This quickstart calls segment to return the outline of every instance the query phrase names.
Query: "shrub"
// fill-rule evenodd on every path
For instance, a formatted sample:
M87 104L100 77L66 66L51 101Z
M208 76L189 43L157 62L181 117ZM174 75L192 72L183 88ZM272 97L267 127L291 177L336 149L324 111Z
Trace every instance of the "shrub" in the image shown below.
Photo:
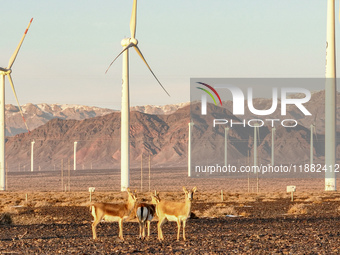
M291 206L288 211L288 214L307 214L309 212L308 208L306 204L296 204L292 206Z
M238 215L237 211L235 210L234 206L222 207L220 207L214 206L204 211L201 215L203 217L222 217L228 215Z
M0 225L7 225L12 224L12 219L10 213L2 213L0 216Z

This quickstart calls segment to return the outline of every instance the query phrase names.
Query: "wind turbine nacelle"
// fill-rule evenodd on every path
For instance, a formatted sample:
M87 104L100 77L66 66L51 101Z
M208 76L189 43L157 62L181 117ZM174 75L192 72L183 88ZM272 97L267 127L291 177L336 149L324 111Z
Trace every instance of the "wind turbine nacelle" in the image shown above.
M1 67L0 66L0 71L5 72L7 72L9 70Z
M13 71L10 69L0 68L0 72L5 75L7 75L11 73Z
M131 44L131 43L135 45L139 44L138 43L138 40L134 38L124 38L121 42L121 44L124 48L125 47Z

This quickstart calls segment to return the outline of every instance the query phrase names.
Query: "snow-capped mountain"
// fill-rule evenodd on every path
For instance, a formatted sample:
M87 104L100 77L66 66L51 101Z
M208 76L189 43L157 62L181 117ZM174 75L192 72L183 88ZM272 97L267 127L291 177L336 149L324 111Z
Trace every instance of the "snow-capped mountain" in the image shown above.
M166 114L171 114L178 110L179 109L184 107L190 104L190 102L185 102L187 103L182 103L169 105L159 106L152 105L138 106L131 107L131 110L149 114L157 114L161 115Z
M42 125L55 118L67 120L73 119L76 120L82 120L105 115L116 111L115 110L91 106L64 104L48 104L44 103L40 104L33 104L29 103L29 104L22 105L22 110L28 126L30 130L32 130ZM5 108L6 122L6 136L13 136L17 134L27 132L18 107L9 103ZM183 107L189 104L189 103L183 103L171 105L159 106L145 105L147 106L137 106L131 107L131 110L149 114L170 114Z

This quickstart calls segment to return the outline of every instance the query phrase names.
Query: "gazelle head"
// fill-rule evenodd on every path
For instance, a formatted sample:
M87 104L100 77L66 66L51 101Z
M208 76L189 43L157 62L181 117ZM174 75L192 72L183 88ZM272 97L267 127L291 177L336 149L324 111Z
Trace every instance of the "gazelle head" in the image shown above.
M155 190L155 194L151 194L152 202L152 204L156 204L160 202L161 200L159 196L159 192L158 194Z
M128 201L133 201L134 203L137 199L137 194L136 189L133 193L130 189L131 188L127 188L128 197Z
M187 198L190 202L191 201L193 200L193 196L197 189L196 185L192 190L188 191L184 186L183 188L184 193L185 191L186 200Z

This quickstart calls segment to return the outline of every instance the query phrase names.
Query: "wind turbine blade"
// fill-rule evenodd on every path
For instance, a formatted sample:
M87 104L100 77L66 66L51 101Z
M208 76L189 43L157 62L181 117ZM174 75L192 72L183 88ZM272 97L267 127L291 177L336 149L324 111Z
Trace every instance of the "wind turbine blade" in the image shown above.
M16 58L22 44L26 35L31 24L33 20L33 18L32 18L29 23L20 42L19 43L19 44L16 49L14 53L11 57L9 61L7 69L11 69L12 66Z
M131 43L123 49L116 57L110 64L106 71L105 70L105 75L107 73L111 66L120 55L126 50L132 46L133 46L133 43Z
M314 120L314 122L313 127L314 125L314 130L313 130L315 134L316 140L318 142L317 130L315 129L317 129L316 124L316 119L317 113Z
M314 127L314 130L313 130L315 134L316 140L318 143L318 136L316 131L316 127Z
M137 45L133 45L139 55L147 66L152 74L155 78L159 84L167 94L170 98L170 95L160 82L150 67L144 57Z
M22 117L25 125L28 132L29 134L30 132L30 131L27 124L25 119L20 105L18 100L16 92L14 86L12 79L10 74L9 73L8 78L9 80L14 94L16 101L18 105L19 110Z
M318 140L316 128L316 124L317 114L316 112L313 125L314 126L314 130L313 130L315 134L317 142Z
M133 5L131 17L130 24L131 38L135 38L136 30L136 14L137 4L137 0L134 0L133 3Z

